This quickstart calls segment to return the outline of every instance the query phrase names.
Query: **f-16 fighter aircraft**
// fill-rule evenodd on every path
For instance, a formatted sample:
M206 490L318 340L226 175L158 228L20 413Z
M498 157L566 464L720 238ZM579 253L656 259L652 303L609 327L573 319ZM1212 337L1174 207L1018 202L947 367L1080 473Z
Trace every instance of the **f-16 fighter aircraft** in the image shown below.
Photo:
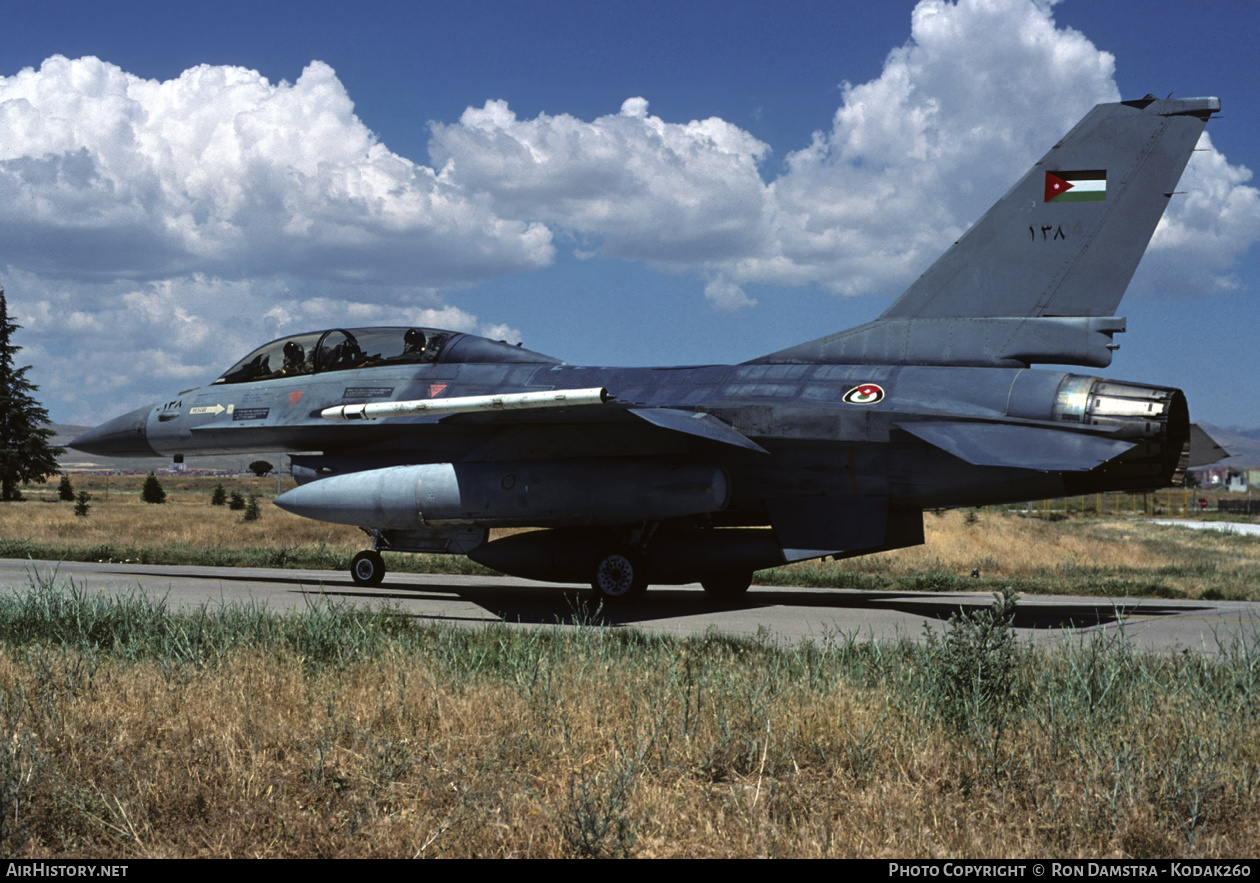
M1180 390L1029 367L1036 363L1106 368L1126 321L1114 312L1218 100L1147 98L1097 106L875 321L735 365L640 368L578 367L517 346L434 328L337 328L285 337L249 353L214 382L109 421L71 442L79 451L112 456L202 454L268 450L290 451L297 486L274 501L283 509L314 519L360 526L372 541L350 566L355 583L377 586L385 574L380 550L462 554L504 573L542 580L588 583L609 602L637 599L649 584L699 583L720 600L741 596L755 570L811 558L855 556L922 543L924 508L984 505L1114 490L1150 490L1178 483L1187 467L1191 426ZM490 528L543 528L487 541Z

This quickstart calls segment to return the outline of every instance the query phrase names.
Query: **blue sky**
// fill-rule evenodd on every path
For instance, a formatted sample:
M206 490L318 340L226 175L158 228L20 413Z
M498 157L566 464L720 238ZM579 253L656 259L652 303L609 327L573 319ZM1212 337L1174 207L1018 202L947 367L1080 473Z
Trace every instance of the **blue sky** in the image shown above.
M1120 308L1130 325L1108 375L1183 387L1196 419L1234 426L1258 426L1260 205L1249 171L1260 167L1254 50L1260 3L1061 3L1051 6L1019 0L869 4L834 2L711 2L213 3L5 3L0 99L0 279L22 331L18 341L54 420L90 423L210 380L247 350L279 334L322 327L422 322L510 338L578 364L737 362L872 318L1096 101L1155 94L1220 95L1224 113L1208 127L1215 154L1196 156L1195 202L1175 207Z

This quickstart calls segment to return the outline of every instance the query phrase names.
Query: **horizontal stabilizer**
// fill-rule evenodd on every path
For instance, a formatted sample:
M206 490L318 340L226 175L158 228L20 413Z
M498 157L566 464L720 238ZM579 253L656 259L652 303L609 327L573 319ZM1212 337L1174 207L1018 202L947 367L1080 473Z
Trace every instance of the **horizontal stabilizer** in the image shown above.
M719 419L707 413L687 411L667 408L632 408L630 413L658 427L679 432L761 453L769 453L765 449Z
M1069 431L1034 426L956 421L912 422L899 424L899 428L973 465L1016 468L1043 471L1085 472L1119 456L1135 446L1132 442Z
M1192 424L1190 428L1190 453L1187 468L1196 468L1212 464L1231 456L1230 451L1223 447L1197 424Z

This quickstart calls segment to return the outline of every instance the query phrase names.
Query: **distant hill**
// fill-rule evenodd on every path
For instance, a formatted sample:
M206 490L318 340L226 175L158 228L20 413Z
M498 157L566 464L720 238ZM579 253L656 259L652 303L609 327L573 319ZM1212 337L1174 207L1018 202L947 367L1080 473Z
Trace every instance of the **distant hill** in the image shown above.
M1239 436L1260 442L1260 428L1248 428L1232 426L1223 428L1227 431Z
M89 471L145 472L169 469L173 462L171 458L151 457L111 458L88 454L67 448L64 454L57 459L63 472ZM190 456L185 458L185 469L219 472L247 472L248 463L262 459L277 465L280 461L279 453L273 452L251 452L221 456ZM54 432L53 445L65 447L73 439L92 427L49 423Z

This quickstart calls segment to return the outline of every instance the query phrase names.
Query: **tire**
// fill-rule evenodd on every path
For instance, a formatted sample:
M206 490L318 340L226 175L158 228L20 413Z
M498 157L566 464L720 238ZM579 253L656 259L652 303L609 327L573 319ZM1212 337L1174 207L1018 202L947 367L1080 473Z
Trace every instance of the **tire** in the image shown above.
M386 569L381 555L373 550L367 550L359 553L353 558L350 568L350 574L355 584L360 586L373 587L380 585L386 573Z
M701 584L706 594L717 600L728 601L733 601L743 597L746 593L751 583L752 573L725 573L712 575L701 580Z
M599 556L595 566L591 584L597 596L604 601L617 604L631 603L641 597L647 588L645 569L641 558L629 549L614 549Z

